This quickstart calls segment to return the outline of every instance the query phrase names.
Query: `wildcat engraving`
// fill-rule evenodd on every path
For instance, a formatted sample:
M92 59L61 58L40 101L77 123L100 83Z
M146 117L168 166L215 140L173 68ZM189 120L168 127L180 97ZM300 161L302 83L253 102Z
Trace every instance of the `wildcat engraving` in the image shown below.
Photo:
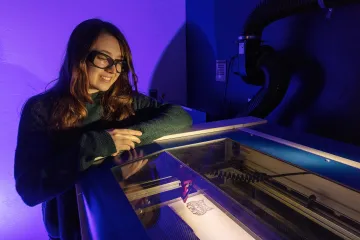
M198 201L192 201L187 203L186 206L193 214L198 215L203 215L207 212L213 209L205 204L204 200L200 200Z

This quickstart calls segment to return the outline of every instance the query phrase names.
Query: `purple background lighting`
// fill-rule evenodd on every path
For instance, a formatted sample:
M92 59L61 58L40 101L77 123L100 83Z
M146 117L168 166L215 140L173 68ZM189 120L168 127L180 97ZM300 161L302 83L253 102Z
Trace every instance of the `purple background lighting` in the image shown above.
M17 131L21 108L27 98L44 90L47 83L56 78L64 55L66 44L72 30L77 24L86 19L96 17L112 22L124 32L132 48L134 61L139 79L139 91L147 93L150 88L157 88L160 94L166 93L165 100L186 105L186 72L185 33L182 29L185 22L185 0L154 1L145 0L129 1L88 1L82 0L74 1L64 0L59 2L49 1L10 1L1 1L0 14L0 117L0 126L1 130L0 149L2 160L0 171L0 239L22 240L29 239L48 239L43 226L40 205L32 208L26 206L15 191L13 175L13 162ZM166 68L156 68L164 57L171 60L171 65ZM171 42L174 51L166 50ZM176 35L176 41L172 40Z

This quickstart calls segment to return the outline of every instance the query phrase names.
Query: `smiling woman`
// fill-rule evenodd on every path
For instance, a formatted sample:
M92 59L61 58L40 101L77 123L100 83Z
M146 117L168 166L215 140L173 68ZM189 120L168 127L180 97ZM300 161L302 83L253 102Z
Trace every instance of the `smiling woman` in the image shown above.
M86 116L86 102L92 103L91 97L96 93L101 92L107 92L102 97L104 109L104 118L114 120L114 118L125 119L134 113L131 108L133 88L137 92L137 77L133 66L131 50L126 39L116 26L110 23L95 19L90 19L79 24L72 33L67 48L68 57L66 57L60 73L59 80L55 88L62 92L66 92L57 100L55 113L51 120L54 128L65 128L74 126L83 121Z
M66 56L60 71L58 80L54 87L43 93L29 99L23 109L18 132L18 138L15 159L15 170L16 190L27 205L34 206L42 203L45 225L50 237L54 239L81 239L80 232L77 206L74 185L84 171L93 166L97 159L109 156L116 155L140 145L150 143L157 138L180 131L192 124L192 120L182 107L169 104L161 104L154 100L137 92L137 79L133 65L131 52L128 44L123 34L113 24L97 19L90 19L79 24L72 33L68 42Z
M117 39L110 34L102 33L95 42L87 59L92 65L88 68L89 85L89 93L94 93L100 91L104 91L108 90L111 86L118 78L123 69L123 65L127 62L123 59L121 50ZM102 71L103 68L106 71ZM117 59L112 59L115 57Z

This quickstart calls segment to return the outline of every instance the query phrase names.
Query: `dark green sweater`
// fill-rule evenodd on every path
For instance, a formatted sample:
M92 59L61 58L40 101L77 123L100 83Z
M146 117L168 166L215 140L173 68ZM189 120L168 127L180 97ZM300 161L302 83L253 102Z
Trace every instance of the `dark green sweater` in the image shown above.
M92 165L94 158L101 156L109 156L117 151L111 137L105 130L112 128L129 128L139 130L144 134L140 137L142 145L147 144L160 137L180 131L192 125L192 119L182 107L169 104L160 104L156 101L146 96L135 93L133 105L136 115L122 121L105 121L101 119L102 108L99 104L101 93L92 95L95 104L87 104L88 114L81 127L66 131L49 131L49 121L53 104L57 95L53 90L47 92L30 98L24 106L19 126L18 137L15 159L15 170L16 190L26 204L30 206L34 206L43 203L43 212L45 225L50 235L54 236L60 236L64 239L77 239L78 237L71 232L78 231L78 218L74 185L84 171ZM59 228L66 229L67 233L59 232Z

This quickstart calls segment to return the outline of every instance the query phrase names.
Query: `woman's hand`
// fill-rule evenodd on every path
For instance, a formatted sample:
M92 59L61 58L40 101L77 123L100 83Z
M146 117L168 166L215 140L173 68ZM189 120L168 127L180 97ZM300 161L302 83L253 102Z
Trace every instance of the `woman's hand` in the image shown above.
M132 150L122 153L124 154L119 154L114 157L114 159L115 163L119 164L123 164L123 163L127 162L140 158L144 156L144 154L143 150L132 149Z
M139 143L141 142L139 138L138 137L142 135L142 132L136 130L126 129L110 129L112 130L107 130L107 131L111 136L113 140L116 147L117 152L112 155L116 156L119 152L128 150L136 148L135 147L135 143Z
M148 160L146 159L129 164L125 165L126 166L121 167L123 179L125 180L139 171L147 164Z
M148 160L146 159L138 161L128 164L122 167L121 168L124 181L134 174L139 171L147 164ZM138 153L135 148L132 150L128 151L128 155L129 154L126 160L127 161L131 161L144 156L144 154L142 150L141 149ZM117 155L114 159L115 163L120 164L124 163L125 162L121 159L121 155Z

